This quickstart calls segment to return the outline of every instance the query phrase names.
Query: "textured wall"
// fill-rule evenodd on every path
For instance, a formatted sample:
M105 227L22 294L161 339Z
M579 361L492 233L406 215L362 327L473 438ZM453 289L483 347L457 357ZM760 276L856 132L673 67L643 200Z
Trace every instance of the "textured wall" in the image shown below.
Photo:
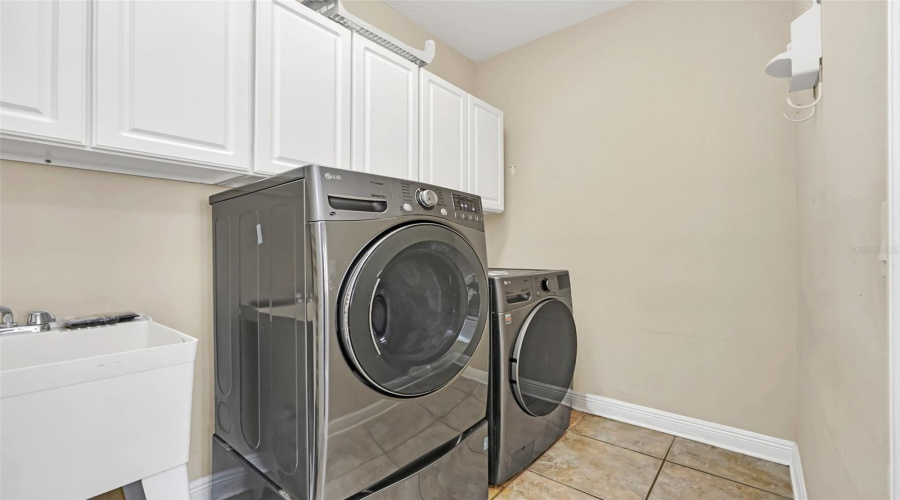
M506 174L506 213L487 218L490 265L571 269L580 341L574 389L787 439L795 438L796 390L796 213L793 128L781 117L785 83L765 76L763 66L787 44L790 2L647 2L633 3L477 64L476 95L505 111L506 165L517 165L516 175Z

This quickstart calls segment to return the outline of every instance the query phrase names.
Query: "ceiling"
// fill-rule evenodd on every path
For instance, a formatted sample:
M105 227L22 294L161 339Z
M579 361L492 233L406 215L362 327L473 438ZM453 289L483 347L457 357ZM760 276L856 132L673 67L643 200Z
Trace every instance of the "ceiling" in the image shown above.
M384 0L389 6L472 60L477 62L629 3L632 0Z

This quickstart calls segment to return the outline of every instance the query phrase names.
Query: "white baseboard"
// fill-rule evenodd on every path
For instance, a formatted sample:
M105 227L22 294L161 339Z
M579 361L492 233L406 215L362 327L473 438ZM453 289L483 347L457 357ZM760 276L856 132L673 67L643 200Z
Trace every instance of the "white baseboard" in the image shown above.
M807 500L800 462L799 450L794 442L749 431L697 419L637 405L604 397L572 391L571 403L574 409L584 412L605 417L711 445L732 451L790 466L795 500Z
M807 500L799 450L796 443L782 439L633 404L604 397L571 391L571 404L574 409L651 429L785 465L790 467L794 500ZM190 482L191 500L210 500L212 487L211 476L206 476Z
M194 480L190 482L190 492L191 500L211 500L212 494L212 475L208 475Z
M242 466L237 466L218 475L214 484L211 474L191 481L189 486L191 500L211 500L214 486L219 493L225 492L230 499L232 494L241 491L247 482L246 476L250 473ZM250 462L258 467L260 462L251 458Z
M671 413L599 396L573 392L572 407L578 410L697 441L740 453L785 465L791 465L794 446L793 442L723 425Z
M807 500L807 495L801 462L800 454L798 445L794 445L792 463L790 464L790 468L794 500Z

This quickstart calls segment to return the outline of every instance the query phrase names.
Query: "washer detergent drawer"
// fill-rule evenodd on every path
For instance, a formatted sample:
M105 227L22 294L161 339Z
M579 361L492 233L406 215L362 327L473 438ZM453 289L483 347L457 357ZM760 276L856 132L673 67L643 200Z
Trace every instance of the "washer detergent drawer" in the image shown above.
M392 500L396 499L413 500L437 500L441 499L468 500L483 500L487 498L488 478L487 435L487 421L482 421L473 428L468 436L462 441L438 459L418 472L400 481L372 492L364 492L354 497L375 500Z

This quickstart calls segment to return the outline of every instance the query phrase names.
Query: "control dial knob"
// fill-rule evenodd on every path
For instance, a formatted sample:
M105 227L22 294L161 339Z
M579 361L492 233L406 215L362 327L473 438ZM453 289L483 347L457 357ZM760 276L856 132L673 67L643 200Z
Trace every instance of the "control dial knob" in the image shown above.
M434 208L438 201L438 197L437 193L432 190L428 189L420 189L416 191L416 197L417 201L421 207L429 210Z
M549 278L544 278L541 282L541 289L546 292L552 292L556 291L556 284Z

